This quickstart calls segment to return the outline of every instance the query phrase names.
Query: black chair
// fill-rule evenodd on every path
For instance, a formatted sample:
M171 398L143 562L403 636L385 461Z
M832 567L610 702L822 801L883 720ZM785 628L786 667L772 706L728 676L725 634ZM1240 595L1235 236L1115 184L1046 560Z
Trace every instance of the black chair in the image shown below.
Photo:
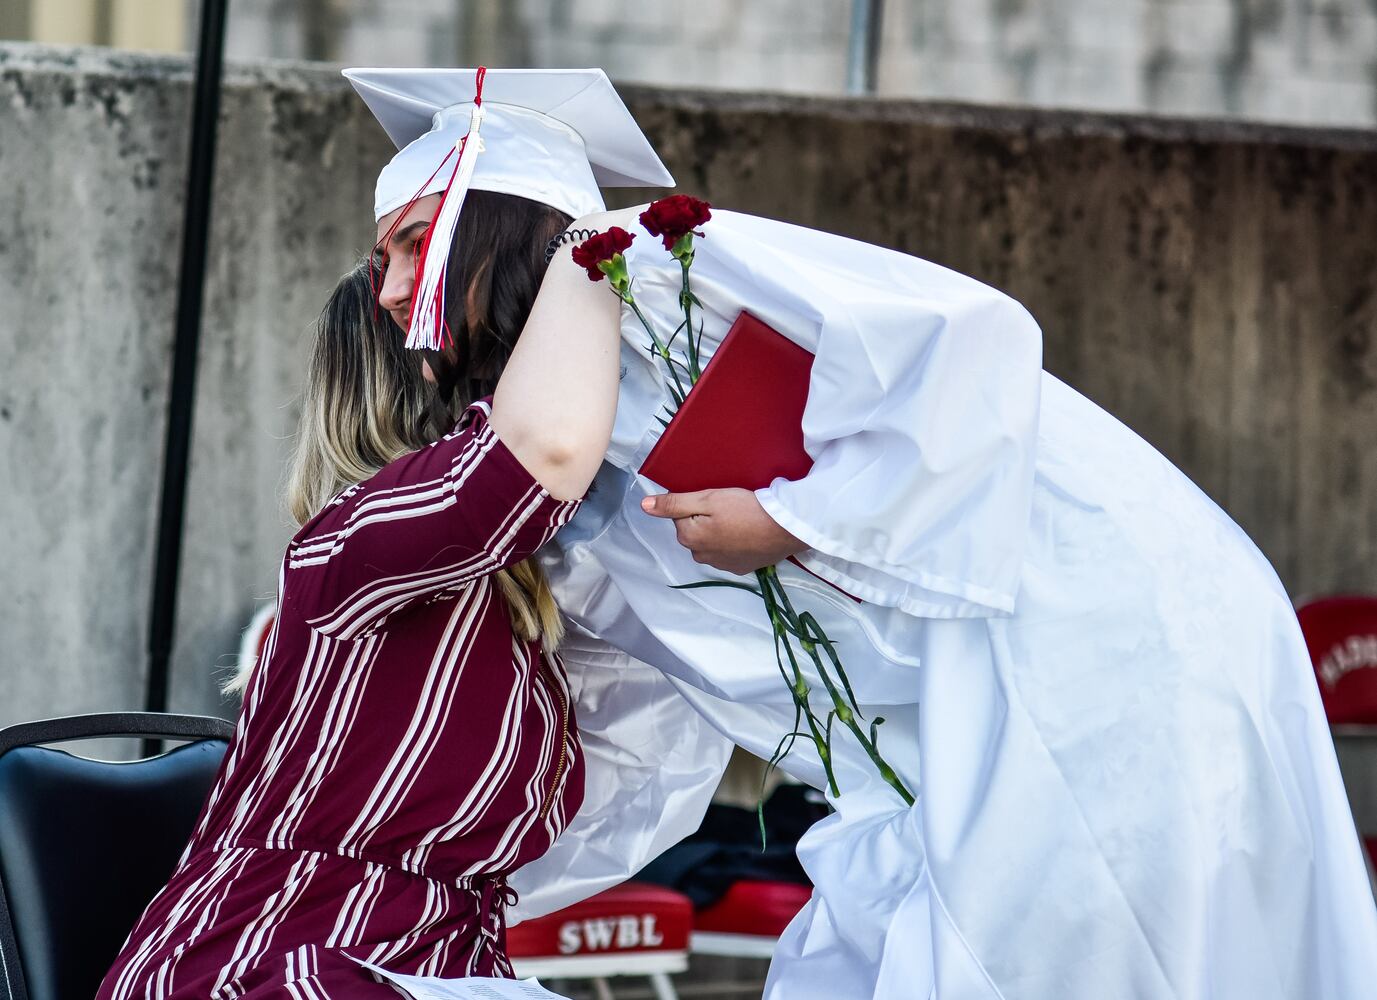
M119 711L23 723L0 730L0 967L6 992L0 1000L91 1000L143 909L168 880L189 838L235 728L230 722L212 717ZM157 756L128 762L96 761L38 744L108 737L154 737L194 740Z

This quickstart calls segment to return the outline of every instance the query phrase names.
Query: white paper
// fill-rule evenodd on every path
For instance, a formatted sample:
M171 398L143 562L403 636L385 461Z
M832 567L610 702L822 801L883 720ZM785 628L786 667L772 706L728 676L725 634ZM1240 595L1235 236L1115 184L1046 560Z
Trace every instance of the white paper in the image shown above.
M414 1000L568 1000L542 987L536 979L519 980L483 977L445 978L407 975L395 972L354 956L348 956L358 963L402 988Z

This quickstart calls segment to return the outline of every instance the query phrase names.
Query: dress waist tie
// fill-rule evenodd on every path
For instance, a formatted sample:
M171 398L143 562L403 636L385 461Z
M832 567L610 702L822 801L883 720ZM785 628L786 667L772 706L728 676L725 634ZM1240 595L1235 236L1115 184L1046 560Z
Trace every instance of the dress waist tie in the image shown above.
M495 969L505 976L514 978L514 973L506 953L505 940L506 925L505 920L506 908L517 903L520 895L506 881L505 876L500 875L479 880L476 886L480 913L480 933L493 957Z

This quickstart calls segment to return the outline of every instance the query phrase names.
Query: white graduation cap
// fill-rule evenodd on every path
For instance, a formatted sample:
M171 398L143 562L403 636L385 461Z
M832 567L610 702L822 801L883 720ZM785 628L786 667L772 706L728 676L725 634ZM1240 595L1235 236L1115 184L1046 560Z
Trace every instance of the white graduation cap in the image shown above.
M343 72L400 150L378 177L375 195L376 220L427 194L445 193L432 227L413 300L407 346L438 349L442 344L445 269L464 196L469 188L513 194L555 207L575 218L605 208L598 186L673 186L672 178L602 70L466 69L348 69Z

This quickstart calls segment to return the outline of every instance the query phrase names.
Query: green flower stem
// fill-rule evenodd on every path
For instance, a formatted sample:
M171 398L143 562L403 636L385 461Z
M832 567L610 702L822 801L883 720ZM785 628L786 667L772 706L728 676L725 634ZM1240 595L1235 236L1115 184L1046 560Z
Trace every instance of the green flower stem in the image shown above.
M772 566L770 580L761 579L762 587L771 582L777 594L778 604L804 651L812 660L821 680L831 699L835 716L855 737L872 761L880 775L900 796L907 805L914 805L915 798L895 772L879 753L876 740L861 727L860 721L863 717L855 701L855 697L831 642L822 631L820 626L810 614L796 614L785 590ZM829 673L818 650L819 646L825 647L844 687L845 695Z
M788 638L788 631L775 598L776 591L781 590L775 566L770 566L756 571L774 633L777 661L798 710L806 721L825 773L829 789L835 796L840 794L834 771L829 740L821 730L809 700L810 690ZM780 656L781 648L788 657L789 667L785 668L784 657ZM770 767L774 767L781 758L777 756L770 761Z
M795 716L789 733L781 738L767 765L766 776L791 751L796 738L806 735L812 740L833 796L840 796L831 746L833 723L838 721L854 736L881 776L910 807L916 799L878 751L878 727L884 720L878 717L871 722L868 731L862 726L864 718L835 646L812 614L796 612L774 565L755 571L759 589L738 582L717 580L679 585L677 590L721 585L746 590L761 598L770 620L778 668L794 702ZM674 385L668 386L674 405L668 409L671 419L688 394L678 373L683 370L691 389L702 375L700 344L702 330L693 328L693 305L701 305L690 289L690 268L694 259L692 234L684 234L670 251L681 264L682 284L678 299L685 318L667 342L661 340L633 297L630 278L620 255L604 269L616 294L630 307L651 339L651 352L662 359ZM812 692L803 671L795 642L810 659L832 703L823 721L813 709L810 698ZM687 366L673 357L669 349L681 329L687 331ZM765 835L763 810L764 780L757 809L763 844ZM800 723L806 723L807 733L801 731Z
M850 705L854 707L858 704L856 697L839 657L836 653L834 644L827 638L820 625L811 613L804 612L797 615L800 627L808 630L810 639L814 640L817 647L821 647L827 654L842 685ZM860 715L859 708L856 715Z
M694 383L701 376L698 348L694 334L691 309L693 299L689 282L689 271L694 255L690 252L679 258L682 272L682 286L679 298L683 310L687 337L689 366ZM691 235L686 238L691 240Z
M676 358L670 357L667 359L670 364L687 375L691 378L690 386L694 385L694 381L691 370Z
M687 393L674 366L674 362L667 346L661 341L651 325L639 308L629 288L620 288L614 285L614 291L633 311L651 338L654 345L654 352L663 359L678 391L675 403L681 405Z
M900 796L907 806L913 806L915 798L894 770L884 759L878 751L875 727L884 720L877 719L871 726L869 735L860 725L859 713L853 714L847 710L835 685L823 670L822 678L836 708L837 717L851 732L870 758L881 776ZM830 645L810 615L803 615L804 626L813 637L822 641L818 644ZM839 661L833 656L833 662L839 666ZM854 694L851 701L854 707Z
M680 334L684 329L684 323L680 322L666 342L666 346L672 347ZM686 365L684 370L687 370Z

